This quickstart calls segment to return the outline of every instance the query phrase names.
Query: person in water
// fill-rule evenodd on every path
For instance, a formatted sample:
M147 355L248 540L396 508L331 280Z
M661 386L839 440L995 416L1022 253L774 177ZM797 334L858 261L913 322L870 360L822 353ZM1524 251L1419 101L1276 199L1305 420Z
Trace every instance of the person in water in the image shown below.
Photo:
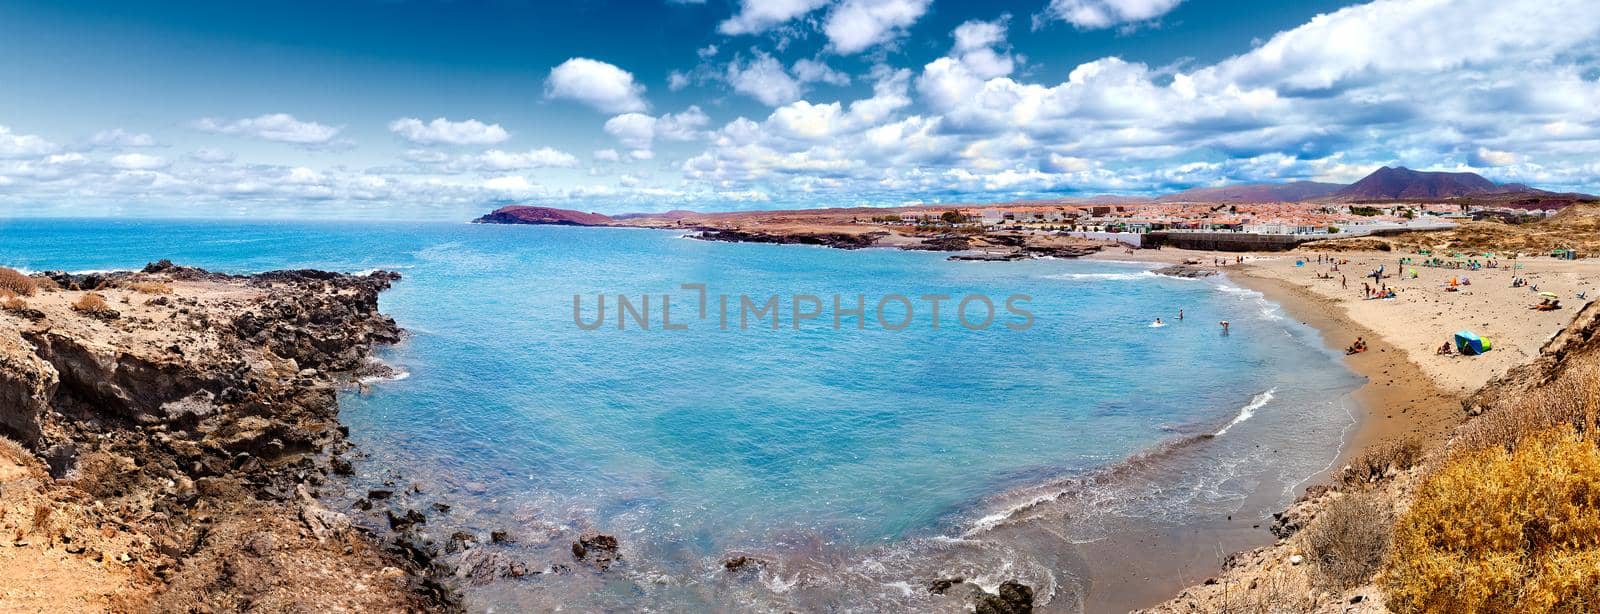
M1225 335L1228 334L1230 325L1227 319L1219 322L1222 329L1222 333Z
M1165 325L1159 317L1157 318L1156 318L1153 324L1156 326L1160 326Z
M1184 318L1184 310L1180 308L1178 315L1178 320L1182 321Z

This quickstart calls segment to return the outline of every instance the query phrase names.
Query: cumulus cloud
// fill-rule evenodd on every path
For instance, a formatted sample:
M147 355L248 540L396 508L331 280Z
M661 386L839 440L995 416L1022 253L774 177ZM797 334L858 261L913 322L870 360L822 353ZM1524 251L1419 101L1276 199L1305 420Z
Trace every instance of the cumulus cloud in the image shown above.
M232 162L235 158L234 154L219 149L211 148L200 148L190 153L189 158L198 162L213 164Z
M108 163L115 168L126 170L152 170L164 168L170 163L161 157L137 153L129 153L113 156Z
M469 156L463 159L476 163L479 167L494 170L514 170L559 167L574 167L578 165L578 159L573 155L548 147L544 147L524 152L506 152L495 148L474 156Z
M733 16L719 24L718 31L726 35L738 35L759 34L779 25L802 16L826 5L829 0L741 0L739 11Z
M635 159L640 159L638 152L651 150L655 139L660 138L681 141L689 141L700 137L702 130L709 124L710 118L697 106L690 106L684 112L664 114L659 118L639 113L622 114L611 118L603 126L604 131L618 140L621 145L634 151Z
M320 167L209 163L200 154L167 163L130 158L118 162L59 147L42 137L0 132L0 201L100 198L115 202L289 202L297 199L384 203L449 203L472 207L509 196L602 210L877 204L1038 198L1063 193L1145 193L1243 181L1354 180L1384 164L1436 170L1473 170L1498 181L1521 181L1544 189L1600 190L1600 62L1600 4L1573 0L1515 4L1484 0L1377 0L1322 15L1258 42L1247 52L1212 62L1155 67L1123 57L1100 57L1068 67L1030 64L1007 40L1008 18L967 21L952 29L946 54L913 68L887 66L888 54L874 55L871 73L852 76L872 89L818 88L829 97L807 95L807 85L851 79L828 66L828 54L778 58L759 51L721 53L682 76L685 82L721 83L770 107L716 124L698 106L662 115L624 104L595 125L609 142L584 161L554 148L473 153L417 146L392 167L338 164ZM655 157L666 141L693 143L689 157L622 176L614 164ZM800 14L805 26L822 27L826 15ZM552 170L589 165L588 173Z
M801 84L791 76L777 59L768 54L758 52L753 59L738 58L728 65L725 78L729 85L737 92L751 97L768 106L779 106L799 99L802 94Z
M20 158L35 157L49 154L59 150L59 146L39 136L18 134L14 133L8 126L0 125L0 158Z
M891 41L903 35L905 31L926 13L931 0L845 0L831 10L823 26L823 31L829 40L830 49L840 54L854 54Z
M278 113L231 121L214 118L203 118L190 123L193 128L207 132L241 136L300 145L323 145L331 143L343 128L307 121L301 121L289 114Z
M1600 99L1600 63L1591 44L1600 33L1600 5L1570 0L1527 6L1480 0L1380 0L1330 13L1272 37L1246 53L1189 69L1157 68L1111 56L1073 66L1060 82L1039 82L1015 76L1021 60L1006 43L1007 19L965 22L955 29L949 54L926 64L915 79L920 109L903 99L904 81L878 76L874 96L847 104L797 99L780 105L762 122L739 117L716 132L710 149L682 164L686 176L727 188L746 187L806 197L879 198L910 194L981 194L989 198L1063 191L1157 191L1238 181L1353 180L1384 164L1447 169L1481 169L1492 178L1554 187L1594 185L1600 146L1600 109L1580 101ZM1118 3L1120 19L1148 19L1151 14Z
M612 64L587 58L578 57L569 59L552 69L545 83L545 97L551 99L565 99L577 101L604 113L620 113L644 111L649 107L643 97L645 86L636 83L632 74Z
M654 137L654 127L657 120L651 116L639 113L628 113L613 117L604 124L604 131L614 137L625 147L636 149L647 149L651 147Z
M389 124L388 129L415 144L424 145L446 144L455 145L491 145L500 143L510 138L510 134L498 124L486 124L475 119L469 119L457 122L440 117L426 123L417 118L404 118L395 120Z
M851 80L850 76L834 69L822 60L802 58L794 63L791 69L795 79L802 83L820 82L838 86L850 85Z
M1050 18L1067 22L1080 29L1088 30L1103 29L1126 24L1135 24L1156 19L1176 8L1183 0L1051 0L1044 14Z
M130 132L120 128L105 130L96 133L90 140L91 144L98 147L126 148L153 147L157 145L156 139L148 134Z

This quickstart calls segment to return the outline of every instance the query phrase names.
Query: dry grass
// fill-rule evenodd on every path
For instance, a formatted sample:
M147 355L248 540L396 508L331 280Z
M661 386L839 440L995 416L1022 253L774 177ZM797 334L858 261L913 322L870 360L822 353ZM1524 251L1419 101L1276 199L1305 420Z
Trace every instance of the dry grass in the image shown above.
M1487 447L1459 454L1420 484L1414 503L1396 526L1394 547L1385 568L1382 584L1388 606L1396 612L1600 612L1600 449L1593 440L1566 425L1539 433L1522 433L1515 447Z
M8 267L0 267L0 289L4 289L14 294L24 296L33 296L37 290L37 284L34 279Z
M127 287L135 292L143 294L160 295L165 295L174 293L171 285L163 282L149 281L131 283Z
M1404 471L1416 465L1422 456L1422 448L1420 442L1412 437L1398 442L1391 442L1369 447L1351 462L1338 476L1341 483L1348 487L1374 485L1389 477L1390 473Z
M1302 533L1309 560L1312 582L1317 588L1338 593L1367 582L1381 566L1390 547L1394 520L1390 501L1382 495L1363 492L1357 492L1335 499L1320 513Z
M1315 602L1309 596L1311 592L1305 575L1290 567L1282 566L1250 580L1248 585L1229 584L1224 587L1221 603L1214 605L1218 614L1292 614L1315 612Z
M9 311L21 311L27 309L27 303L22 299L13 295L0 301L0 308Z
M96 314L105 312L111 309L105 300L104 296L94 292L84 293L82 297L72 305L72 309L85 314Z
M39 291L50 292L60 291L62 288L56 281L48 277L39 276L32 278Z
M1468 451L1496 447L1512 450L1527 436L1542 433L1560 426L1568 426L1581 433L1594 433L1600 413L1600 354L1590 354L1585 356L1569 358L1560 375L1536 388L1513 396L1462 427L1451 444L1458 451Z

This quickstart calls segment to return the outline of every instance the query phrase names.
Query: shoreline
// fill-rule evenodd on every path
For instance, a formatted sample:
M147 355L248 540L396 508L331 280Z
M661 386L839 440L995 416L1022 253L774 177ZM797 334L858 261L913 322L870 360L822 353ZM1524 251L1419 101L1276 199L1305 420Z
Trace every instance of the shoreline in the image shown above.
M1373 350L1361 355L1344 357L1343 365L1367 381L1349 394L1355 422L1339 443L1338 454L1327 470L1313 475L1294 487L1298 495L1314 485L1329 483L1336 471L1368 446L1416 437L1430 450L1442 444L1446 435L1459 421L1462 396L1440 390L1422 370L1378 333L1343 316L1337 305L1283 280L1252 272L1248 264L1222 267L1228 282L1260 293L1292 319L1317 331L1325 348L1340 352L1344 337L1364 336ZM1081 546L1084 560L1090 563L1090 586L1085 601L1084 612L1125 611L1155 606L1176 596L1187 587L1217 576L1228 555L1274 544L1276 538L1259 519L1240 517L1227 521L1206 521L1167 528L1148 536L1123 535ZM1164 250L1160 258L1131 259L1125 252L1118 261L1173 264L1202 253ZM1420 418L1421 425L1406 424Z
M1402 294L1398 301L1359 301L1360 288L1318 286L1312 281L1314 253L1227 253L1167 249L1093 255L1088 260L1175 264L1195 258L1240 286L1260 293L1289 317L1318 331L1325 348L1338 352L1357 337L1367 340L1368 352L1343 356L1343 365L1367 381L1349 394L1356 421L1330 468L1297 486L1303 500L1316 494L1306 489L1333 483L1340 469L1371 447L1413 440L1428 455L1444 445L1456 427L1468 418L1462 403L1491 379L1533 359L1541 343L1564 328L1571 312L1560 312L1536 321L1523 315L1522 295L1497 279L1515 274L1563 286L1550 289L1580 292L1600 271L1594 264L1524 259L1527 269L1421 269L1420 280L1394 279ZM1139 607L1171 612L1171 599L1189 597L1193 587L1219 578L1235 555L1285 543L1267 531L1242 531L1235 525L1213 523L1185 527L1162 538L1127 544L1087 559L1101 561L1087 611L1123 611ZM1496 327L1497 353L1470 359L1432 356L1430 337L1447 338L1445 321L1467 319L1471 314L1480 318L1472 327ZM1387 262L1392 267L1401 253L1339 253L1350 260L1343 275L1359 276L1363 266ZM1445 293L1445 278L1470 275L1487 286ZM1290 522L1302 505L1298 498L1279 522ZM1292 267L1295 258L1306 258L1306 267ZM1228 264L1215 267L1213 258L1224 258Z

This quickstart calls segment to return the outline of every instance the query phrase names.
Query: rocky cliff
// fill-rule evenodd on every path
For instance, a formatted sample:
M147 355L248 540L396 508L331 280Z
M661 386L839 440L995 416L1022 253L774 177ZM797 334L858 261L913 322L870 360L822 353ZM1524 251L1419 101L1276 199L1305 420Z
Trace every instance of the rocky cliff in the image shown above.
M6 299L0 312L0 433L21 445L0 441L0 528L12 546L0 554L0 591L21 606L71 610L242 611L419 611L453 607L450 594L419 565L386 551L315 497L330 475L348 472L346 432L338 422L336 388L374 365L367 359L372 347L401 339L396 324L377 310L377 298L399 275L381 272L360 276L311 271L284 271L236 277L160 262L136 272L90 275L51 273L33 278L39 289Z

